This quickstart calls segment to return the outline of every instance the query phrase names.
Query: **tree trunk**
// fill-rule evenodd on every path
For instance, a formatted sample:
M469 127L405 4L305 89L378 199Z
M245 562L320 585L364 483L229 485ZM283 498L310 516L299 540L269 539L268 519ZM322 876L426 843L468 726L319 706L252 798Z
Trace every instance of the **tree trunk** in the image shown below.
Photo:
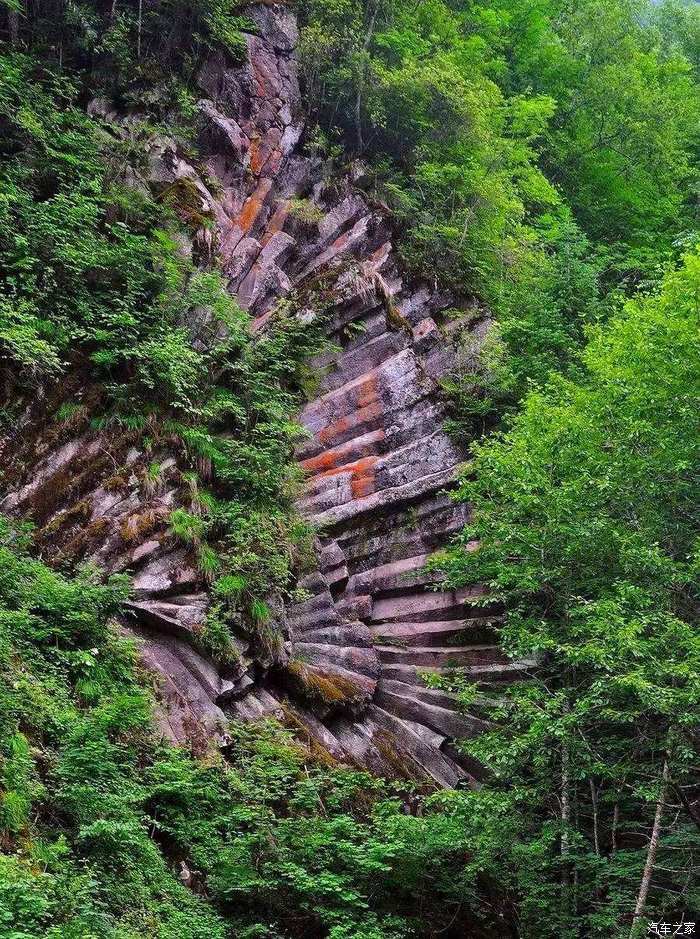
M561 877L561 906L563 911L568 913L570 901L570 877L569 858L570 846L568 829L570 825L571 817L570 782L570 756L567 744L563 742L561 756L561 778L560 782L561 820L562 829L560 837L560 855L562 860Z
M16 47L19 43L19 13L15 10L9 8L7 13L8 19L8 26L10 42L13 47Z
M589 780L591 796L592 810L593 836L595 855L600 856L600 850L598 820L597 791L593 780L591 777Z
M358 79L358 84L354 112L354 119L355 125L357 153L361 154L364 148L361 114L362 106L362 99L364 88L365 79L366 61L374 29L376 18L378 13L380 0L376 0L372 11L361 51L360 72Z
M669 773L668 761L664 760L660 792L656 807L655 815L646 860L636 904L630 936L631 939L636 935L638 922L644 911L653 873L660 836L661 823L664 809Z

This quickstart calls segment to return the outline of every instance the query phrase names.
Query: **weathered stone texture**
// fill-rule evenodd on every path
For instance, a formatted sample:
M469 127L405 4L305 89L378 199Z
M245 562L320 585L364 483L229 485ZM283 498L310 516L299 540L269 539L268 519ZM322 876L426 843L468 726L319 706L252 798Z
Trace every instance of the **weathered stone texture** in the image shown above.
M284 7L260 5L249 8L260 34L247 36L248 58L241 68L214 54L201 72L201 148L209 177L218 180L215 196L167 139L152 147L148 182L165 186L188 176L217 227L207 247L217 255L232 292L261 328L276 301L295 290L300 298L319 284L332 307L328 329L339 351L319 359L324 375L319 393L299 415L310 435L297 454L307 479L299 510L319 526L317 571L302 582L311 598L287 611L285 648L272 669L255 660L243 638L239 641L240 665L221 672L196 649L196 633L207 611L207 588L182 549L164 537L174 492L167 470L176 471L176 456L166 451L147 457L164 461L166 472L157 492L149 491L141 470L145 454L110 432L47 439L39 463L22 476L22 453L3 461L17 470L0 509L32 516L43 526L82 505L73 538L90 531L88 557L110 570L133 572L135 592L128 629L141 639L144 661L161 679L162 731L175 740L222 731L227 715L248 719L283 713L334 757L351 760L380 772L431 778L443 786L472 782L471 767L450 745L454 737L470 737L483 726L478 719L458 714L452 695L424 687L423 671L463 667L477 680L495 684L518 672L493 641L494 610L468 602L477 591L437 592L424 566L427 557L463 525L466 511L444 495L464 457L444 433L437 380L450 363L450 340L440 315L451 299L432 289L406 282L397 263L389 224L346 177L326 185L322 165L301 150L303 114L295 53L297 30L294 18ZM34 402L24 419L42 440L41 402ZM49 486L58 494L39 511L37 495ZM134 469L116 480L112 475L122 465ZM312 207L301 220L294 206Z

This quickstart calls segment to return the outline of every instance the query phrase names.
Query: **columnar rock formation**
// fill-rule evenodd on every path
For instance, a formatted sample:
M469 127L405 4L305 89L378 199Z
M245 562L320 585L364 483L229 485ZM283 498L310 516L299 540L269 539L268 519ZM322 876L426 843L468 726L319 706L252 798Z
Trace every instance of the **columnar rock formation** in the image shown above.
M5 441L6 494L0 509L34 518L46 555L86 556L109 570L132 572L135 592L129 629L140 637L143 659L157 674L164 732L175 739L216 731L231 716L249 719L272 713L284 717L331 754L383 772L429 777L448 787L471 779L468 765L450 742L480 731L481 721L459 714L452 695L426 687L423 671L463 668L476 679L490 683L507 679L516 666L505 661L492 636L492 610L470 603L470 592L437 592L423 564L464 522L464 507L453 504L445 493L463 459L442 428L438 378L450 364L450 334L442 315L450 300L433 287L406 283L397 264L388 222L353 185L352 175L328 179L322 162L300 148L304 118L297 76L295 20L283 7L256 5L248 10L260 33L248 36L248 60L239 68L214 55L201 72L201 147L207 173L198 172L167 139L152 146L147 183L167 185L186 179L216 223L216 238L202 231L198 251L216 252L230 289L260 328L279 299L292 294L311 318L319 295L329 308L329 333L337 349L320 360L321 388L299 417L310 435L297 454L307 480L299 508L318 528L318 569L303 580L309 599L278 615L286 646L276 662L256 662L242 639L240 667L222 672L196 648L195 634L208 606L206 587L188 562L185 550L160 537L177 497L177 456L159 442L162 473L157 488L144 480L142 448L125 432L83 430L79 424L52 420L58 398L28 402L20 430ZM75 383L87 407L92 389Z

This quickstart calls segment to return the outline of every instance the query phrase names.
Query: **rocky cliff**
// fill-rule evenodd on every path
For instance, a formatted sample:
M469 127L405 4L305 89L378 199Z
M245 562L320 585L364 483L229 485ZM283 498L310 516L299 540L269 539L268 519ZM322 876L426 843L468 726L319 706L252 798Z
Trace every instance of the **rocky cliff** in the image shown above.
M125 431L91 431L76 418L57 424L53 417L63 395L77 390L87 412L94 391L80 374L66 386L27 401L22 422L3 443L4 490L1 511L31 518L38 527L38 542L45 556L89 559L110 571L127 571L133 575L134 598L125 628L139 637L142 658L155 675L163 731L174 740L221 733L228 716L251 719L271 713L288 721L323 751L381 772L430 778L447 787L472 780L469 764L455 752L450 741L479 732L481 721L458 713L451 695L426 687L422 672L460 667L485 684L506 680L516 667L505 660L493 638L493 610L470 603L470 592L437 592L423 563L464 524L464 510L445 495L463 457L443 431L438 379L450 365L449 299L434 285L407 283L396 260L389 223L356 186L353 174L329 176L323 163L303 151L304 114L297 73L295 19L285 8L265 4L248 9L260 32L247 36L247 61L235 68L220 55L210 58L201 73L201 164L194 165L166 138L150 146L147 184L170 185L184 179L216 226L201 230L190 249L219 263L234 295L261 329L279 299L293 295L303 317L318 315L311 298L323 300L334 350L319 360L320 388L299 416L309 435L297 454L307 482L298 508L317 528L317 569L302 580L308 599L276 615L285 644L277 655L261 660L241 637L239 665L221 670L197 647L196 634L208 606L207 586L182 547L160 536L178 499L177 471L182 455L159 442L162 477L157 487L143 482L144 451L137 438Z

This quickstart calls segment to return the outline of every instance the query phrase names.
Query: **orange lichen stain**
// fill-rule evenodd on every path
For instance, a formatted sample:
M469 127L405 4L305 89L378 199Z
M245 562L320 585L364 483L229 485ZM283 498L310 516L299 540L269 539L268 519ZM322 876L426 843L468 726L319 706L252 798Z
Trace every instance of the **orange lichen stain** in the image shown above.
M336 421L329 424L320 431L318 435L319 442L323 445L330 443L345 434L350 427L354 426L349 417L343 417Z
M377 458L366 458L367 466L356 469L351 479L351 492L354 499L359 499L369 495L375 491L375 470L374 468ZM358 461L362 463L366 461Z
M302 469L310 476L349 464L352 460L354 455L360 448L351 444L341 447L328 450L316 456L307 459L300 462ZM381 430L373 435L373 444L377 445L382 443L385 438L385 433Z
M319 473L324 474L326 471L337 468L339 461L342 457L342 451L337 449L332 449L315 456L302 461L299 464L306 474L311 476Z
M320 479L346 473L351 473L353 477L364 474L373 467L379 458L376 456L369 456L342 465L327 469L327 470L316 475L315 479Z
M290 204L289 200L284 200L278 206L269 222L261 241L262 246L265 246L275 234L282 230L288 217Z
M325 445L337 440L349 430L376 420L382 413L382 407L378 392L378 378L376 372L370 372L366 377L354 390L356 412L341 418L322 429L319 433L318 437L321 444Z
M249 163L252 173L257 176L260 174L264 162L263 149L261 145L259 136L253 136L250 142L249 153Z
M255 191L246 201L236 222L239 228L245 233L249 231L257 218L263 206L266 197L271 187L271 182L268 180L263 180Z
M238 219L238 224L243 231L247 233L250 230L262 207L262 201L252 195L245 203Z
M313 476L313 483L317 484L319 480L343 474L349 474L352 497L355 499L364 497L374 491L375 485L375 473L374 468L379 458L375 456L368 456L352 462L326 469L326 470ZM325 455L332 464L334 454L330 452Z
M367 425L367 430L375 420L381 417L383 412L381 403L377 401L348 416L339 419L321 430L318 435L319 442L323 445L331 444L336 441L340 443L342 439L348 432Z
M353 451L352 445L327 450L319 455L303 461L301 465L308 475L313 476L315 482L326 477L342 474L349 474L352 497L356 499L362 498L375 491L375 466L379 458L375 455L366 456L348 462L348 458ZM379 384L377 371L372 371L353 389L355 410L350 415L340 418L320 431L318 437L320 444L325 445L340 440L349 432L358 430L362 433L367 430L371 424L381 418L383 413L381 401L379 397ZM377 440L384 440L383 432Z

